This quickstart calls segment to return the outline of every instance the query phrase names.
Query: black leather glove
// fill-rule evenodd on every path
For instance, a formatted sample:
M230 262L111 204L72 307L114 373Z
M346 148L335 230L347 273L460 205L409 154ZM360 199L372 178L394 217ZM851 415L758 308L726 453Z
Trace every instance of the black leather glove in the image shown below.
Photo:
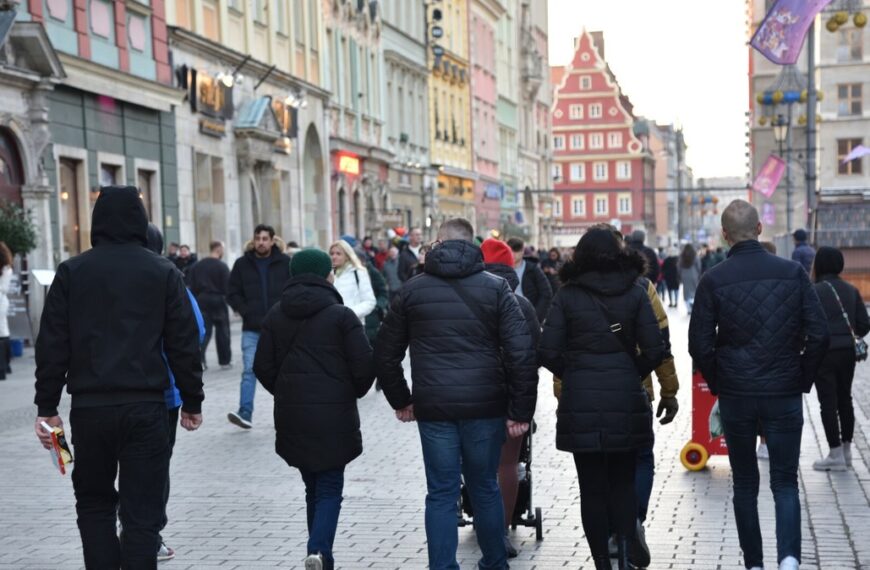
M664 412L665 417L660 420L660 424L664 425L672 422L679 410L679 405L677 399L674 397L661 397L657 410L656 417L660 418Z

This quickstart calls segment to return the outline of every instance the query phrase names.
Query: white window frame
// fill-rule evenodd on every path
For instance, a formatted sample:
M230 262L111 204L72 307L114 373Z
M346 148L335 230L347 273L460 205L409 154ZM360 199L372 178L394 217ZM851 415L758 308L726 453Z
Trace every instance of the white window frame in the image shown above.
M597 132L595 133L589 133L589 149L604 149L604 138L603 133Z
M565 150L565 135L553 135L553 150Z
M608 166L608 162L594 162L593 165L593 180L596 182L605 182L609 180ZM603 175L599 175L599 171L600 167L603 167Z
M573 150L585 150L585 135L581 133L571 135L570 142L570 148Z
M621 148L623 145L623 133L618 131L608 133L607 145L609 149L617 148Z
M607 194L596 194L594 197L594 213L596 217L605 217L609 215L609 199ZM599 206L603 201L604 208L600 210Z
M581 195L575 195L571 197L571 216L576 218L579 217L586 217L586 200L585 196ZM578 208L578 204L580 207Z
M592 77L589 75L584 75L580 77L580 91L587 91L592 90Z
M571 104L569 107L569 118L576 120L584 118L584 104Z
M586 164L583 162L578 162L576 163L571 163L570 168L569 177L571 182L585 182L586 178ZM574 176L576 172L577 176ZM575 173L575 168L577 169Z
M562 218L562 196L558 195L554 198L553 209L553 216L558 218Z
M599 103L593 103L589 105L589 119L595 119L603 117L603 104Z
M152 172L151 187L147 190L152 211L148 212L150 221L162 231L164 226L162 202L161 177L160 163L156 161L134 158L134 169L136 176L136 184L138 184L138 175L140 170ZM144 192L146 189L139 189Z
M103 164L116 167L119 169L120 181L116 181L116 184L127 186L126 165L126 158L124 155L102 152L97 152L97 174L98 186L100 181L101 168Z
M54 158L58 173L56 183L56 199L58 211L58 219L60 235L59 253L63 261L69 257L63 250L63 240L62 229L66 221L63 213L64 209L61 200L61 178L59 171L61 158L73 159L79 163L76 174L77 178L77 184L80 190L78 198L79 226L79 238L83 252L90 248L91 215L89 203L90 183L88 164L88 150L82 148L53 144L53 151Z
M631 193L618 193L617 196L617 211L619 215L630 215L632 212L632 197ZM627 204L627 208L622 207L624 200Z
M616 179L620 181L631 180L632 176L632 166L630 161L618 161L616 167Z

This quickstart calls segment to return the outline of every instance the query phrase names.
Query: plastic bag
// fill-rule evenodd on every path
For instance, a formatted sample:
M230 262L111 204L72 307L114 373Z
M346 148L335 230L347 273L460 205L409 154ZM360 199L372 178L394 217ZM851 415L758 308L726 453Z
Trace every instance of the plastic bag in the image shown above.
M724 435L724 427L720 412L719 401L717 399L711 410L709 421L711 439Z

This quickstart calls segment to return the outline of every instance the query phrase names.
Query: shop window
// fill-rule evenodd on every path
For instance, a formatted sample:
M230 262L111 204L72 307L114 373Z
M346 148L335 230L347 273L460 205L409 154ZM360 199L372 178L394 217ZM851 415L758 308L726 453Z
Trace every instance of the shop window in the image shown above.
M154 213L152 210L152 188L157 174L153 171L141 169L137 171L137 183L142 201L149 220L154 220Z
M65 258L75 256L82 252L82 247L79 207L81 197L80 174L83 163L80 161L62 157L59 161L60 202L62 230L62 245Z

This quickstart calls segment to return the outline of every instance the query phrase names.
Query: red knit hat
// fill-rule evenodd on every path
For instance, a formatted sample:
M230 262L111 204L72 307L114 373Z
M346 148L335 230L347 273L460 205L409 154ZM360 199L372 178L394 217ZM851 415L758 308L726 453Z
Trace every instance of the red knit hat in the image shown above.
M514 263L514 255L512 250L505 242L491 238L489 238L482 242L481 248L485 263L490 264L499 264L513 267Z

